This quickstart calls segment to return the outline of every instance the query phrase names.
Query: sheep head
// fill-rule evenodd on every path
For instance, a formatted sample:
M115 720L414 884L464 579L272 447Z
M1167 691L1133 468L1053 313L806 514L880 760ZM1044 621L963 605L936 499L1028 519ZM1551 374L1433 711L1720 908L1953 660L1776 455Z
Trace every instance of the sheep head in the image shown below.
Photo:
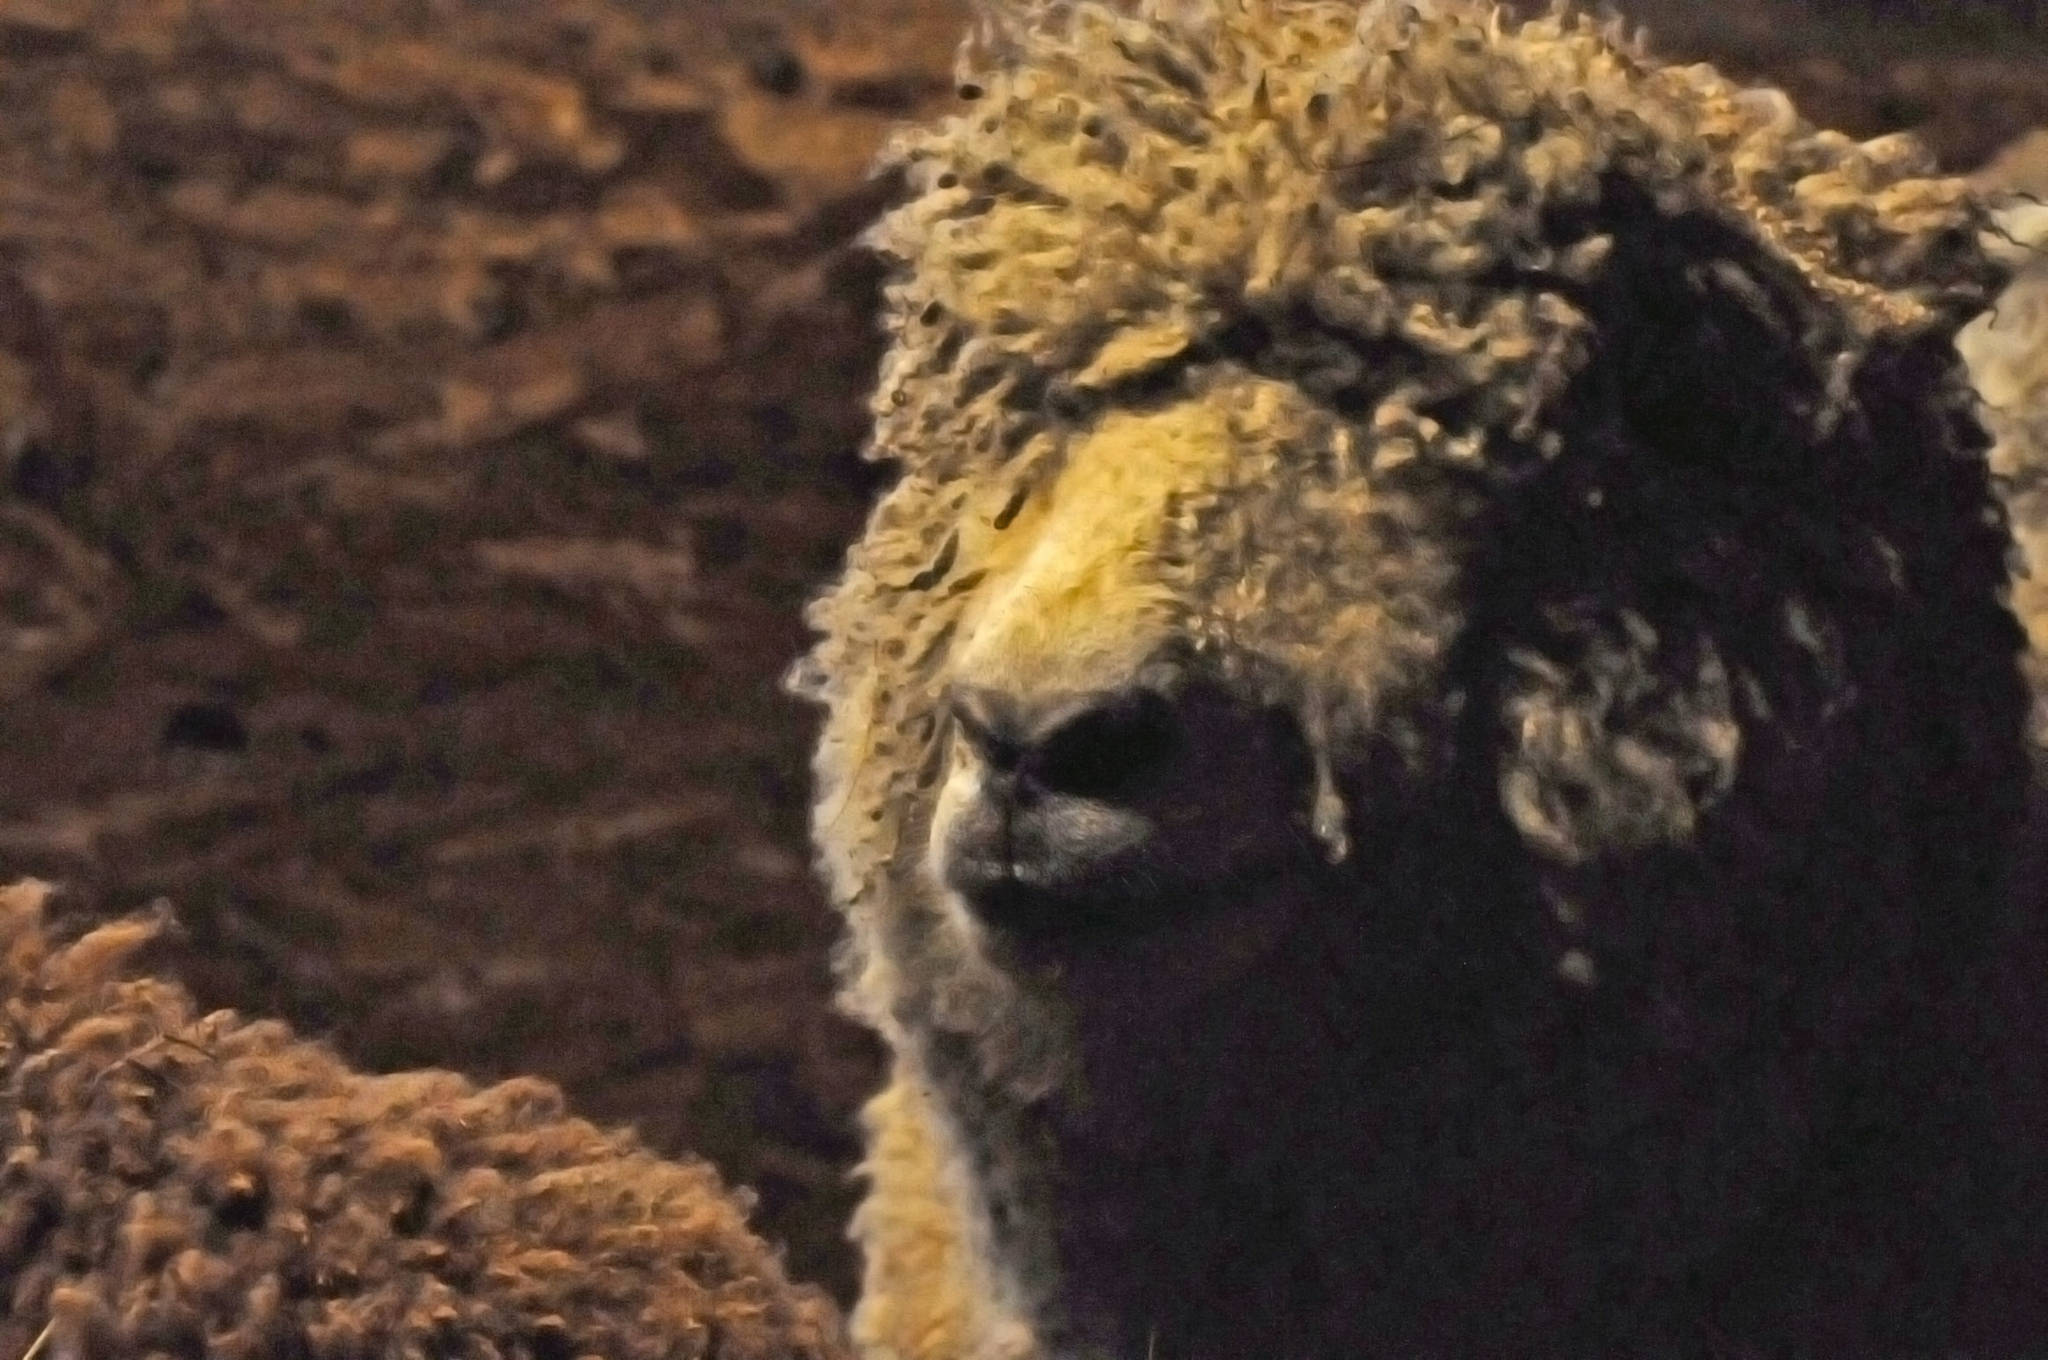
M1977 206L1901 141L1855 145L1702 68L1669 68L1568 14L1513 26L1489 7L1157 3L1132 14L1084 3L989 27L968 111L896 145L912 193L873 237L895 263L874 450L903 468L813 619L824 635L796 682L827 705L815 826L828 878L851 920L847 997L937 1094L994 1287L1056 1353L1353 1354L1364 1340L1456 1348L1487 1334L1652 1339L1742 1253L1836 1127L1831 1107L1876 1030L1971 947L2023 783L2017 629L2002 601L2006 545L1952 336L1998 276L1976 246ZM1267 1203L1283 1229L1225 1250ZM1497 1289L1495 1324L1455 1303Z

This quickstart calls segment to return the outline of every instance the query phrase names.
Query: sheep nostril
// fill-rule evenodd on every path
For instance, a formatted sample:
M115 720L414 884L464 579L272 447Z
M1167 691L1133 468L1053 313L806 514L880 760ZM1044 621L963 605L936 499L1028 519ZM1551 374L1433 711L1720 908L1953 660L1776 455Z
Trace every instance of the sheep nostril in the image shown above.
M1180 730L1171 702L1156 689L1135 688L1110 695L1064 696L1059 701L1037 704L991 690L962 688L951 697L951 712L957 733L1004 793L1055 793L1105 799L1136 786L1176 749Z
M1026 744L1021 738L1013 709L988 691L958 690L949 697L949 711L956 732L978 759L993 770L1006 773L1014 772L1025 754Z
M1026 770L1046 789L1081 797L1110 798L1134 789L1166 762L1178 746L1179 728L1171 705L1164 695L1150 689L1126 692L1073 716L1055 728L1035 750Z

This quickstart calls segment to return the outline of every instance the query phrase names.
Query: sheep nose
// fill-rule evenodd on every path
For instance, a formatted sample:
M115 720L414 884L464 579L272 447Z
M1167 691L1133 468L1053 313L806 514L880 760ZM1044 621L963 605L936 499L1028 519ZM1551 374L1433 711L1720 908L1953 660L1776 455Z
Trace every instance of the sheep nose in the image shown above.
M958 733L984 767L990 792L1018 803L1049 795L1111 800L1138 787L1169 758L1176 743L1176 723L1169 699L1155 688L1137 687L1106 694L1069 695L1038 701L988 688L960 687L953 690L951 706Z
M958 688L950 698L956 736L967 757L957 799L935 831L940 878L981 922L1019 940L1069 939L1118 918L1105 908L1101 892L1119 880L1154 832L1155 805L1172 779L1174 757L1183 740L1171 702L1158 690L1133 688L1113 694L1065 695L1047 702L991 689Z

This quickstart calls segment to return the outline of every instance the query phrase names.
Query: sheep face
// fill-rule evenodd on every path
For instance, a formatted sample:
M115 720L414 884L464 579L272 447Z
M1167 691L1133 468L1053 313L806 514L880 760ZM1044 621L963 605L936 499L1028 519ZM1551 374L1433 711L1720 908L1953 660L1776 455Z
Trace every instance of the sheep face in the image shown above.
M1392 1335L1419 1349L1493 1343L1532 1327L1598 1345L1604 1318L1652 1343L1734 1253L1766 1259L1747 1232L1831 1135L1826 1093L1849 1081L1878 1016L1940 970L1944 946L1898 908L1926 903L1963 940L2016 776L2015 632L1989 584L1998 554L1972 515L1926 538L1915 505L1888 505L1834 481L1823 460L1758 492L1744 481L1744 449L1704 466L1627 411L1586 418L1586 435L1510 478L1384 453L1293 388L1223 360L1182 398L1103 416L1062 445L1022 498L998 482L954 521L951 629L903 730L931 725L884 909L863 918L901 1052L936 1093L967 1173L963 1211L1002 1298L1055 1354L1232 1356L1275 1344L1332 1356ZM1936 559L1974 599L1924 616L1903 583L1932 580ZM1983 502L1982 470L1960 459L1930 482L1955 503ZM1913 361L1874 354L1864 399L1882 407ZM1492 1292L1495 1322L1446 1325L1461 1294ZM1959 785L1986 793L1966 827L1942 804ZM1931 723L1952 734L1902 748L1889 734ZM1640 1292L1641 1313L1603 1309L1612 1289ZM1903 444L1870 456L1913 463L1925 455ZM1278 1214L1261 1240L1231 1225ZM1614 400L1596 380L1564 400Z
M1940 1025L1982 935L2023 783L2018 629L2002 601L2006 545L1952 334L1996 274L1972 245L1976 213L1959 185L1923 177L1910 148L1830 139L1701 69L1666 70L1569 17L1510 26L1483 5L1156 4L1137 16L1081 2L1004 37L980 107L898 147L912 193L876 236L896 262L875 445L903 467L812 619L823 635L797 686L827 704L814 826L827 878L850 923L845 997L895 1050L889 1118L922 1118L916 1135L878 1126L865 1332L885 1353L1006 1355L1011 1323L1059 1357L1691 1352L1707 1327L1765 1350L1852 1354L1940 1349L1962 1233L1927 1228L1986 1180L1938 1125L1959 1107ZM968 1281L975 1323L875 1331L943 1277Z

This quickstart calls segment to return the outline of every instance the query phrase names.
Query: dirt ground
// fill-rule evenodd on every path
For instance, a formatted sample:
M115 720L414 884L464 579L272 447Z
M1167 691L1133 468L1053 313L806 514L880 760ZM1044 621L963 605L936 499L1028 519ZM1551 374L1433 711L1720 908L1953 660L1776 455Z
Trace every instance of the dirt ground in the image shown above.
M920 0L0 0L0 873L52 876L91 914L171 899L189 938L177 964L207 1002L285 1016L372 1068L443 1064L486 1077L533 1071L563 1082L581 1111L705 1155L761 1194L760 1226L787 1247L793 1272L847 1294L852 1112L877 1075L874 1044L830 1012L827 954L836 929L811 879L804 833L806 715L775 684L803 641L799 604L830 572L880 474L858 461L861 395L874 365L873 266L847 244L888 193L862 172L890 123L946 107L956 9ZM1863 135L1915 125L1960 169L2048 117L2048 19L2026 24L1892 4L1640 2L1665 47L1784 83L1817 116Z

